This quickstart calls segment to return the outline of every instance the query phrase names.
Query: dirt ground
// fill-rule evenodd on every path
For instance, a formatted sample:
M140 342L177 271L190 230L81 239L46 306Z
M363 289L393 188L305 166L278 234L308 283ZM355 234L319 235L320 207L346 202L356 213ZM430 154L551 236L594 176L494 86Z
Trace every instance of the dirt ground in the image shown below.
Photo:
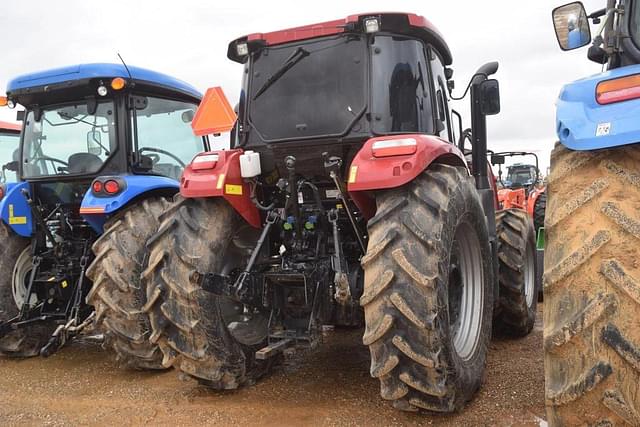
M158 373L123 371L115 367L110 355L95 344L76 342L48 359L10 360L0 357L0 425L183 425L350 426L363 425L374 426L419 425L456 426L544 426L542 327L539 320L532 334L522 340L493 339L484 384L476 397L461 413L452 415L410 414L395 411L389 403L380 399L377 381L368 375L369 357L367 348L360 344L361 331L339 330L329 333L320 349L307 353L290 356L282 367L269 377L256 385L231 392L213 392L202 387L192 380L182 378L174 371Z

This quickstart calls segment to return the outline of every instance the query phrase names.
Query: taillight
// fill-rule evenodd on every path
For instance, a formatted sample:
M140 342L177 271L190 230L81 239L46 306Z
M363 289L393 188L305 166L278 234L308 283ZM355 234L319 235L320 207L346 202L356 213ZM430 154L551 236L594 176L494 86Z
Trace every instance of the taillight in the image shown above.
M405 155L410 155L416 153L417 149L417 141L412 138L404 138L400 139L394 139L377 141L372 144L372 153L375 158Z
M5 186L2 184L0 184L0 200L2 200L4 198L6 190L5 191Z
M126 181L119 177L99 177L94 180L91 185L91 190L93 195L97 197L111 197L125 190L127 187Z
M195 157L190 165L193 170L199 170L212 169L216 167L219 156L218 154L203 154Z
M101 181L94 181L92 185L92 191L95 193L101 193L103 189L103 185Z
M104 191L108 194L112 195L117 193L120 191L120 187L118 183L114 180L109 180L104 183Z
M640 98L640 74L637 74L616 79L599 82L596 88L596 99L599 104L604 105L628 100Z

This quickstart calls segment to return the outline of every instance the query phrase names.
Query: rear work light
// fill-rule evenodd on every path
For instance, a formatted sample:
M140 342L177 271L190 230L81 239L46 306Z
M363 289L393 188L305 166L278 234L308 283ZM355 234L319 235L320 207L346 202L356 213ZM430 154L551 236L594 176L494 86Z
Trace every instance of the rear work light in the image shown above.
M604 105L634 99L640 98L640 74L637 74L616 79L599 82L596 88L596 99L599 104Z
M199 155L194 158L192 162L192 170L199 170L212 169L216 167L217 162L219 158L219 154L202 154L204 155Z
M410 155L416 153L417 149L417 141L412 138L405 138L401 139L396 139L377 141L372 144L372 153L375 158L405 155Z

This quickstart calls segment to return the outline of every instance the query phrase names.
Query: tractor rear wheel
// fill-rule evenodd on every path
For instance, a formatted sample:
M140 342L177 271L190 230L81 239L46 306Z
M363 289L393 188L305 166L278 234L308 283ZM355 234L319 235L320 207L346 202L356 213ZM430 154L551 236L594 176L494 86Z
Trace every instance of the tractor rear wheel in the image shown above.
M104 347L114 349L118 363L127 368L140 369L163 369L161 352L156 345L149 342L151 331L148 314L144 312L147 296L144 284L140 279L146 255L146 242L157 230L159 223L159 217L169 204L165 198L153 198L139 202L108 221L104 227L104 234L92 245L95 258L87 271L87 277L93 281L93 286L87 297L87 303L96 309L96 327L105 333Z
M526 336L533 328L535 321L538 297L537 286L537 273L535 232L529 216L526 211L519 209L509 209L498 212L496 220L498 247L499 279L500 291L498 309L498 315L496 319L496 330L505 334L519 337Z
M593 152L572 151L557 143L551 155L551 172L549 178L549 208L546 220L544 331L546 401L549 423L553 426L594 425L640 425L640 315L640 214L640 147L636 145Z
M546 210L547 196L546 190L540 194L536 200L534 204L534 208L533 217L535 230L536 234L540 228L545 226L544 225L545 214Z
M32 267L32 259L29 244L29 240L16 235L2 222L0 221L0 272L0 322L6 321L17 316L26 296L26 290ZM11 332L0 339L0 354L10 357L30 357L37 356L43 346L47 344L56 326L53 322L36 322L31 325Z
M203 290L199 282L200 273L212 272L229 275L233 270L244 268L257 239L256 230L246 224L224 199L180 199L163 215L160 229L149 241L150 257L142 279L146 281L153 335L151 340L159 345L164 355L163 366L172 366L193 377L206 386L216 389L233 389L256 380L267 371L272 362L259 362L254 355L257 350L267 345L268 318L256 310Z
M486 220L472 179L465 168L434 164L412 182L398 188L379 192L376 197L377 213L368 223L369 239L367 253L362 262L365 273L365 289L360 301L364 307L366 328L363 338L371 353L371 375L380 380L382 398L393 401L395 408L410 411L424 409L441 412L450 412L460 409L480 387L483 375L491 333L494 282Z

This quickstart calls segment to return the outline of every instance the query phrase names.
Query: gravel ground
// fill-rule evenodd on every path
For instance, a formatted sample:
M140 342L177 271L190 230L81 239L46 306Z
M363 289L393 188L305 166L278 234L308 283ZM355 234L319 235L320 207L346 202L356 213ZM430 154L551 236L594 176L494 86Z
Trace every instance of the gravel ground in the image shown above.
M539 321L532 334L521 340L494 339L491 346L484 386L476 397L461 413L452 415L410 414L399 412L379 398L377 380L370 378L368 350L360 344L361 331L338 330L328 334L323 345L318 350L289 356L285 364L272 375L253 386L230 392L213 392L202 387L192 380L182 378L174 371L160 372L133 372L116 369L109 355L98 346L76 342L48 359L11 360L0 357L0 425L196 425L255 425L278 426L286 425L343 426L367 425L372 426L418 425L457 426L536 426L544 424L544 385L541 325Z

